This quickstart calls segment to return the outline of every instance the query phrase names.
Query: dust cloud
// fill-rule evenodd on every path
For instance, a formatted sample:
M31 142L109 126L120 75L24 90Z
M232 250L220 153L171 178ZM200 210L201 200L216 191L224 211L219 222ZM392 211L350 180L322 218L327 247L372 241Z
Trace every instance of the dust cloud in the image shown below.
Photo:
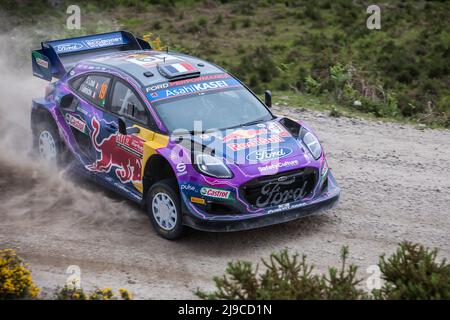
M74 176L65 171L46 167L36 156L31 153L32 145L32 135L30 127L31 98L43 96L47 83L40 79L33 77L31 69L31 49L37 48L36 41L26 38L27 30L15 30L0 35L0 43L8 44L0 47L0 219L4 225L9 221L22 219L24 224L35 224L56 223L60 222L101 226L107 227L115 223L122 223L126 220L135 218L138 207L123 199L118 197L87 181Z

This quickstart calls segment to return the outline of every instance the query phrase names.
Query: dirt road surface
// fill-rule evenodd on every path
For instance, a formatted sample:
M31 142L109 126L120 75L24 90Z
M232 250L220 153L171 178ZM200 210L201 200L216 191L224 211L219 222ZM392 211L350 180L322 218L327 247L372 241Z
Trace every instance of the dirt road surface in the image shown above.
M330 166L342 188L342 196L339 206L323 215L252 231L223 234L190 231L186 237L176 242L164 240L154 233L147 217L137 206L85 181L72 181L62 174L58 175L44 170L34 162L18 156L3 144L0 159L0 248L13 247L30 263L34 279L47 293L66 282L68 266L75 265L80 266L82 286L88 289L94 286L130 289L137 298L156 299L174 299L195 298L193 291L197 288L212 289L212 275L222 275L229 260L242 259L256 262L276 250L286 248L308 255L310 261L318 265L318 271L325 271L327 266L338 264L341 245L349 245L351 255L350 260L360 266L360 275L367 278L366 267L377 263L379 254L392 252L399 241L408 240L439 248L441 257L450 257L450 131L426 129L422 131L411 126L348 118L333 118L323 113L285 107L274 107L276 113L306 120L318 133L326 150Z

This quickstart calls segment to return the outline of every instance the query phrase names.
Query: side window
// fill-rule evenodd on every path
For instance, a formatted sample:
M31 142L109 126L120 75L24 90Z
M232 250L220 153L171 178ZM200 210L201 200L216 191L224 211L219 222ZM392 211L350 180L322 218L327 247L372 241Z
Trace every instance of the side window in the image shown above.
M111 103L111 111L119 115L122 115L133 119L140 123L147 124L147 114L144 106L139 99L131 89L121 81L116 81L114 86L112 98Z
M106 99L109 86L111 80L109 77L98 75L89 75L81 84L78 90L80 93L86 96L90 99L96 104L101 107L105 106Z
M81 84L84 82L85 78L85 76L82 76L77 78L73 80L72 80L70 84L71 86L74 90L78 90L79 89Z

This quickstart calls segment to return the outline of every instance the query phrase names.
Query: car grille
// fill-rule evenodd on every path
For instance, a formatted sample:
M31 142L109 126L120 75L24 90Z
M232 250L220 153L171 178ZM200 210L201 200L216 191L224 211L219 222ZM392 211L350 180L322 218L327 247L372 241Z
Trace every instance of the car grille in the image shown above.
M253 206L261 208L278 205L300 200L311 195L316 185L318 177L318 173L316 169L308 167L297 170L284 172L274 175L260 177L252 180L241 186L240 191L241 194L246 201Z

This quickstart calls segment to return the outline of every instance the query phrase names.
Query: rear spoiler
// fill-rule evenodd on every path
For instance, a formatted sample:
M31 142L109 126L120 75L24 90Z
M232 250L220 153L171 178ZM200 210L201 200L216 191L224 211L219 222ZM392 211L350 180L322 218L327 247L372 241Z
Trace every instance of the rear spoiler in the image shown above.
M32 65L33 75L47 81L51 81L53 77L60 78L70 70L75 64L82 60L91 58L100 54L116 52L128 50L143 50L152 49L149 43L141 39L137 38L131 33L124 31L92 35L80 37L42 42L40 49L32 51Z

